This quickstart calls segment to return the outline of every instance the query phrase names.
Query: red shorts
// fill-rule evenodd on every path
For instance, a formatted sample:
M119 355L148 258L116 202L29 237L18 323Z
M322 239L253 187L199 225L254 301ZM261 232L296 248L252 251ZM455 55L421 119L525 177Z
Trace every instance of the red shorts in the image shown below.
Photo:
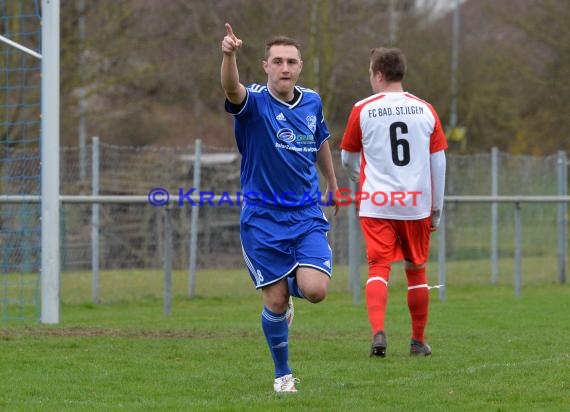
M369 265L372 266L377 264L381 265L404 259L411 262L415 265L419 265L424 263L428 260L430 241L430 231L431 217L418 220L399 220L365 217L361 217L360 222L366 244Z

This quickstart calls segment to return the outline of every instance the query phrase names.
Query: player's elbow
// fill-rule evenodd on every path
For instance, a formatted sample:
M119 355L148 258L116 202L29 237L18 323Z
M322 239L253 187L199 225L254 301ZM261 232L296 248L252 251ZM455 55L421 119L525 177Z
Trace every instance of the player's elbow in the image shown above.
M227 100L233 104L238 105L242 103L243 101L243 96L240 92L239 88L237 89L230 88L228 89L224 88L225 93Z

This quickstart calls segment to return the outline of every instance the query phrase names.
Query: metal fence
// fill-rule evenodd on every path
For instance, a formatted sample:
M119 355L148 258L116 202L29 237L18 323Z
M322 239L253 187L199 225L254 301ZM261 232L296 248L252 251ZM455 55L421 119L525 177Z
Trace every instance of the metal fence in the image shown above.
M61 272L118 269L146 269L187 270L243 267L239 234L239 207L227 202L220 206L205 205L195 208L187 202L180 206L173 201L166 214L164 207L152 207L146 195L154 188L163 188L174 197L188 192L235 193L239 191L239 155L235 150L204 147L197 153L195 145L184 148L124 147L96 143L88 147L92 155L83 157L75 147L62 149L61 157ZM473 155L447 155L445 227L433 236L430 261L439 261L439 281L463 279L467 282L505 282L499 263L506 259L517 262L519 274L528 268L532 273L525 273L525 282L565 281L567 254L567 159L563 152L548 157L516 156L495 151ZM344 206L335 218L326 210L331 226L329 237L336 265L348 265L354 273L365 264L365 255L353 208ZM2 259L12 261L10 267L39 257L15 252L25 237L4 238ZM341 169L339 152L333 152L339 187L349 187L350 183ZM29 202L19 202L10 208L29 208ZM15 203L4 196L0 196L0 203ZM94 276L94 300L97 300L97 280ZM354 286L355 300L359 299L360 288ZM537 270L533 262L540 259ZM522 261L531 263L522 268ZM520 284L514 290L520 294Z
M195 159L195 145L184 148L132 148L100 144L99 164L96 168L88 158L86 181L80 181L80 166L77 148L64 148L61 158L61 195L146 196L152 188L163 188L174 197L178 195L179 190L219 194L223 192L236 193L240 190L239 177L240 156L234 151L207 147L201 149L199 185L194 181ZM448 155L446 196L565 196L567 184L560 170L565 169L566 158L562 153L546 157L518 156L495 152L475 155ZM105 204L100 207L101 268L147 268L159 266L161 245L160 208L151 207L147 204ZM498 219L501 224L501 234L514 229L512 218L512 206L500 204L461 204L449 201L446 210L448 225L448 258L455 259L489 256L491 234L481 243L473 231L486 230L490 233L492 221ZM228 203L213 207L206 201L199 211L198 267L231 267L242 262L238 231L239 208ZM62 256L63 270L78 270L88 268L91 262L91 204L64 204L62 220ZM533 242L522 245L542 252L548 247L550 235L544 232L557 232L557 220L560 204L532 204L522 210L526 229L534 233ZM175 205L172 211L174 226L174 268L186 268L189 264L188 245L193 207L187 202L182 206ZM330 238L336 262L340 264L348 264L348 228L349 208L342 208L338 216L333 218L327 211L332 223ZM338 153L333 153L340 187L349 187L349 182L341 168ZM499 255L513 252L510 246L503 252L499 246ZM92 190L93 178L99 182L97 191Z
M472 282L499 283L499 262L506 259L514 262L514 272L503 276L512 276L516 295L520 295L522 279L522 256L528 261L539 259L540 273L530 263L526 280L536 282L565 281L567 253L567 160L564 152L547 157L517 156L501 153L494 149L491 153L474 155L448 155L445 220L442 230L434 236L431 259L438 262L439 282L445 284L447 279L446 267L453 261L462 273L450 273L451 279L468 279ZM98 262L103 269L118 268L161 268L164 262L169 262L168 268L189 270L189 296L194 292L194 273L199 268L231 268L243 266L239 236L239 207L226 203L220 206L192 207L187 201L181 206L173 201L164 218L161 208L150 207L144 196L137 203L129 202L101 204L100 236L94 249L92 239L76 232L77 239L70 240L73 230L64 230L62 237L62 267L66 270L82 270L89 264L89 257L101 252ZM180 150L168 148L132 149L102 145L100 150L95 144L92 158L99 160L90 169L95 182L99 180L101 184L91 194L116 195L143 195L155 188L163 188L177 198L179 190L183 193L235 193L239 191L239 156L236 152L197 145ZM351 287L356 302L360 300L360 270L366 258L354 208L344 206L336 218L326 211L332 224L329 237L336 265L348 265L351 273ZM65 204L64 222L83 209L83 219L93 216L93 206L87 204ZM354 188L343 173L339 163L339 153L333 153L340 187ZM65 165L77 165L75 149L69 149ZM73 177L75 169L71 168L62 175ZM445 299L445 289L440 289L439 297ZM88 221L78 227L90 228ZM83 189L90 187L88 182L83 182Z

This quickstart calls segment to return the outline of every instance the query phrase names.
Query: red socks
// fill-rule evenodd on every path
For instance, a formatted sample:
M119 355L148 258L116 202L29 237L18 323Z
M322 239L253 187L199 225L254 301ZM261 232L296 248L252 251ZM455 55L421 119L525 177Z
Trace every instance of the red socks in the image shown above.
M406 269L408 288L407 300L411 318L412 326L412 339L424 343L424 333L428 318L429 298L429 291L427 283L426 271L425 267L420 269ZM376 267L374 270L375 274L369 274L366 286L366 301L368 317L371 327L373 335L380 331L384 331L384 325L388 291L388 282L390 274L390 268L380 268Z
M378 332L384 330L385 311L386 311L388 281L390 273L390 266L386 267L374 268L375 275L370 273L366 285L366 298L367 312L373 335Z
M407 276L408 290L407 298L412 324L412 339L424 343L424 333L428 318L429 296L429 291L427 283L426 271L425 267L423 268L414 270L410 269L405 270Z

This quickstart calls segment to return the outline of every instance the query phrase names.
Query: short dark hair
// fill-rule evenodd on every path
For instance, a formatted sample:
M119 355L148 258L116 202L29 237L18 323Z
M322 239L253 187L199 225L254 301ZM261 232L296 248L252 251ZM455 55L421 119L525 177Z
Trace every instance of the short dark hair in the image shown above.
M301 57L300 45L298 41L292 38L285 36L276 36L271 39L266 43L265 54L265 59L268 58L271 47L280 45L291 46L296 47L299 53L299 57Z
M388 82L398 82L403 80L406 72L406 60L404 55L400 49L394 48L389 48L380 47L371 49L370 54L371 69L374 75L379 72L383 74Z

